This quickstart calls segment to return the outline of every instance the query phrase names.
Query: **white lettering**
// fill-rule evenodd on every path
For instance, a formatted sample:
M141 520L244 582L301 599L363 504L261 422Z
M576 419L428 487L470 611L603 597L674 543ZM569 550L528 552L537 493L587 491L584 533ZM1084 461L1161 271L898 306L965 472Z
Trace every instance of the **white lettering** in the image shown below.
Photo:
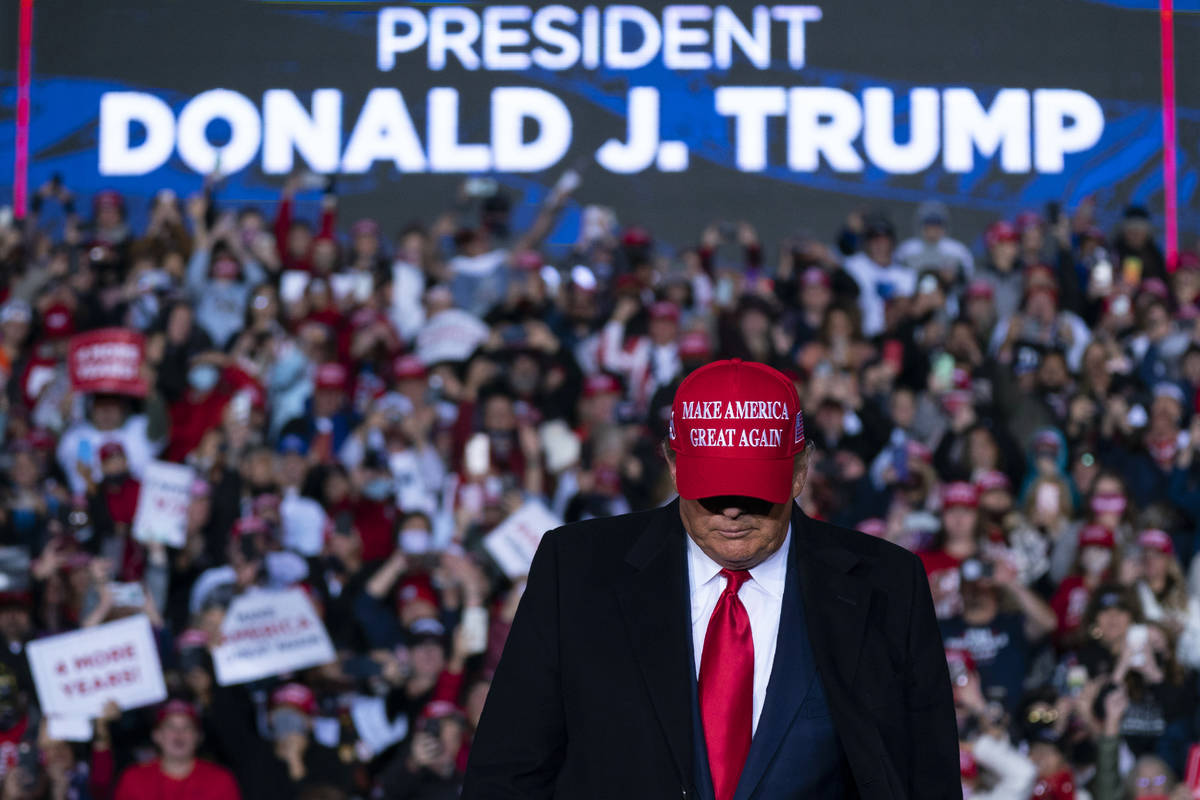
M417 9L408 7L388 7L380 10L377 20L377 66L380 71L389 71L395 67L395 56L399 53L412 52L424 43L428 32L428 27L425 16ZM402 35L397 33L397 25L406 26L406 30Z
M211 173L219 166L222 174L235 173L246 167L255 157L261 141L261 120L254 104L242 94L227 89L214 89L199 94L186 104L179 116L177 148L181 158L194 171L204 174ZM207 126L216 119L224 119L230 127L230 140L220 148L214 147L207 138Z
M542 89L519 87L503 87L493 90L491 135L495 170L515 172L535 172L552 166L568 151L572 137L572 122L568 109L558 97ZM523 140L524 121L528 119L535 120L539 129L536 138L528 143Z
M943 91L944 140L943 163L948 172L969 173L974 167L974 150L978 150L983 157L989 158L1000 150L1002 170L1009 173L1026 172L1030 170L1030 94L1022 89L1003 89L998 92L989 109L985 112L972 89L953 88Z
M1104 115L1099 103L1091 96L1083 92L1066 89L1041 89L1034 92L1033 97L1035 144L1035 162L1037 171L1044 173L1061 173L1064 168L1064 154L1079 152L1089 149L1099 141L1104 127Z
M486 7L483 16L484 33L483 38L483 59L486 70L523 70L529 68L531 60L529 53L505 51L505 48L518 48L527 47L529 43L529 32L523 28L505 27L506 23L522 23L530 19L531 11L528 6L495 5Z
M668 5L663 12L663 62L669 69L687 69L706 70L712 67L712 56L707 52L698 52L694 50L685 50L684 47L704 47L709 44L710 36L708 30L700 28L684 27L685 23L705 22L711 19L713 12L711 7L702 5Z
M783 87L719 87L715 93L715 104L718 115L735 117L736 164L740 170L748 172L759 172L765 169L767 163L766 142L766 129L767 117L783 115L786 110L787 97Z
M103 175L144 175L157 169L165 163L173 151L175 132L175 120L171 108L162 100L151 94L139 92L107 92L101 96L99 122L99 172ZM135 123L141 125L146 131L145 139L138 146L130 146L131 125Z
M274 89L264 93L263 112L264 119L263 168L267 174L284 174L292 171L295 151L299 153L313 171L321 173L332 173L338 170L341 135L342 95L338 89L321 89L314 91L312 99L312 115L308 114L296 96L290 90Z
M569 31L556 26L556 23L565 26L574 26L579 18L579 14L574 10L564 5L554 5L541 8L534 14L532 27L534 35L543 45L558 48L556 53L543 46L536 47L531 54L532 62L540 68L550 70L565 70L575 65L580 58L581 50L580 40Z
M342 171L350 174L365 173L376 160L387 159L392 161L399 170L410 172L420 172L426 169L426 159L412 121L399 90L390 88L376 88L369 93L342 159Z
M792 170L807 172L817 171L819 164L819 158L822 154L833 169L840 172L861 172L865 165L852 144L862 129L862 110L854 96L842 89L823 87L794 87L789 93L788 138L788 165Z
M918 88L911 91L909 102L909 142L903 146L895 141L895 104L892 91L882 87L871 87L863 92L863 102L865 113L864 144L867 157L877 166L892 174L912 174L927 169L936 160L939 143L939 94L934 88Z

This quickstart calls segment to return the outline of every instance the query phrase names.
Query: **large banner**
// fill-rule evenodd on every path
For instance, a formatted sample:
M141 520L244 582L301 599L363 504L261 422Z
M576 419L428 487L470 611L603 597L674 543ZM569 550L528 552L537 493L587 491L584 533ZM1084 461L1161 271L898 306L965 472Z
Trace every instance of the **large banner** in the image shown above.
M430 219L467 175L490 176L525 202L518 223L568 167L582 172L580 201L616 207L621 221L642 223L667 243L690 244L704 223L750 217L772 238L807 230L827 237L856 202L885 207L906 232L912 203L931 197L949 202L963 228L1055 201L1096 200L1101 223L1111 224L1130 201L1162 214L1162 140L1158 4L1144 0L872 1L801 4L679 4L287 3L241 0L162 4L153 0L116 0L84 4L49 0L36 4L30 186L60 174L82 195L108 186L130 194L134 216L144 213L144 198L162 187L191 193L214 167L229 176L223 196L272 208L283 176L298 168L339 175L345 216L380 216L395 231L412 218ZM1200 72L1186 67L1197 43L1195 22L1177 15L1180 222L1186 237L1200 229ZM11 153L15 94L10 72L0 94L0 152ZM553 237L561 244L579 232L580 209L575 207ZM12 186L13 158L0 156L0 185ZM0 64L15 64L12 37L2 37ZM1177 0L1180 12L1200 8L1193 0Z

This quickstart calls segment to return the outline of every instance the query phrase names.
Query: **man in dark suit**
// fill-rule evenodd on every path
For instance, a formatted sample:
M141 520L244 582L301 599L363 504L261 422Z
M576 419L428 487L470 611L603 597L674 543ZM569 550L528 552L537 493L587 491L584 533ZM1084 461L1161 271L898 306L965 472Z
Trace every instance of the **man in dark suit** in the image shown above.
M537 551L472 747L462 796L468 800L504 800L508 798L770 800L782 798L961 798L956 723L946 661L923 568L916 557L890 543L810 519L794 503L806 480L807 454L798 395L790 379L764 365L733 360L703 366L684 379L674 398L666 454L680 499L658 510L573 524L546 534Z

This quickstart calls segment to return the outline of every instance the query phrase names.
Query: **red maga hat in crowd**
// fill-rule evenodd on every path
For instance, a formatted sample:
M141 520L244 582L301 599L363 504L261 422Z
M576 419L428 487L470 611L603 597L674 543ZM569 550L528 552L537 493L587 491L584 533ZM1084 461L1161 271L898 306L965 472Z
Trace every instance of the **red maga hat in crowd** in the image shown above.
M1173 542L1169 534L1160 529L1148 529L1141 532L1138 537L1138 545L1145 550L1153 550L1169 556L1174 553L1174 549Z
M1115 548L1115 540L1113 532L1104 526L1092 524L1081 528L1078 535L1078 543L1080 547L1089 546L1102 547L1110 549Z
M171 699L164 703L157 709L156 716L156 725L161 723L172 715L182 715L187 717L194 723L198 721L198 712L193 704L184 700L176 698L177 699Z
M348 373L345 366L336 362L326 362L317 367L315 378L316 388L321 389L344 389L348 379Z
M682 381L674 397L669 430L670 445L676 456L676 486L681 497L688 499L727 495L756 497L776 504L792 500L793 460L805 447L803 420L798 394L793 383L783 373L763 364L732 359L714 362L692 372Z
M976 508L978 504L978 491L973 484L963 481L958 481L947 484L942 491L943 509L958 507Z
M271 694L270 705L272 709L282 706L291 706L310 716L316 712L316 701L312 690L303 684L292 682L279 687Z

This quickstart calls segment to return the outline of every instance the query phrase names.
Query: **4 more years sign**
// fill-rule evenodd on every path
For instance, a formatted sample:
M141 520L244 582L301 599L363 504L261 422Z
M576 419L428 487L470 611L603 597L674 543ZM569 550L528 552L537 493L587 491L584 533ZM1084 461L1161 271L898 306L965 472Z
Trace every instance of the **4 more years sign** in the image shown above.
M29 644L26 650L41 707L47 715L96 718L108 701L113 700L123 709L135 708L159 702L167 696L156 645L148 619L143 614L99 626L34 641Z

